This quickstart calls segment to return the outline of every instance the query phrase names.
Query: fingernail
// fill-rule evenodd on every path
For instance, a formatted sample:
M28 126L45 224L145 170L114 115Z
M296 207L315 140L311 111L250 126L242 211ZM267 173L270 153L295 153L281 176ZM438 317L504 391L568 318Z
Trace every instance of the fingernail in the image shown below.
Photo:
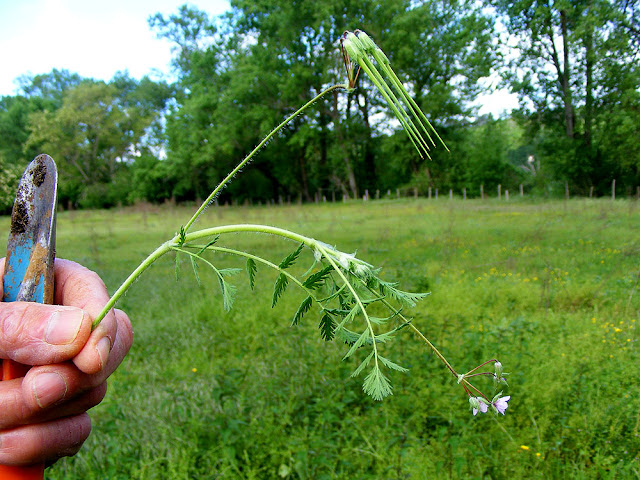
M72 343L77 336L81 326L84 314L83 310L73 309L59 309L52 314L49 319L45 334L45 341L50 344L55 345L66 345Z
M34 380L32 389L37 403L42 409L63 399L67 392L67 384L60 374L53 372L40 373Z
M111 342L108 337L104 337L100 340L99 340L96 346L96 349L100 359L100 368L103 369L108 359L111 348Z

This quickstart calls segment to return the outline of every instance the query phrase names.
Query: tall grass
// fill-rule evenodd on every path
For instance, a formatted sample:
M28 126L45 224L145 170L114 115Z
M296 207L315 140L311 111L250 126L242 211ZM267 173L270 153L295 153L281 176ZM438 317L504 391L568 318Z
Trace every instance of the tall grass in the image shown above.
M235 309L225 314L215 280L202 271L200 288L185 262L176 283L172 258L160 259L131 290L120 305L133 319L135 338L131 353L111 380L106 400L93 410L94 431L80 454L57 464L48 471L48 478L260 478L342 479L469 478L640 478L640 389L638 385L638 324L640 320L640 206L631 201L579 200L546 203L448 200L413 200L283 207L211 207L199 224L258 222L287 227L335 245L385 269L389 278L399 279L405 289L432 292L429 298L408 314L462 372L487 358L499 358L511 375L507 416L471 416L466 398L446 371L409 332L395 342L393 358L412 369L409 374L394 373L395 396L377 403L362 393L359 380L348 378L355 365L340 360L346 348L320 340L316 318L309 314L298 328L288 326L301 295L291 289L274 310L270 308L271 286L267 280L252 293L245 278L233 278L239 289ZM99 272L111 290L158 244L171 236L188 212L181 208L145 208L112 212L62 212L58 221L58 256L74 259ZM269 253L277 263L293 246L268 236L222 237L221 242ZM215 257L221 266L244 265L233 258ZM262 268L258 273L265 280L275 278ZM8 232L6 216L0 224Z

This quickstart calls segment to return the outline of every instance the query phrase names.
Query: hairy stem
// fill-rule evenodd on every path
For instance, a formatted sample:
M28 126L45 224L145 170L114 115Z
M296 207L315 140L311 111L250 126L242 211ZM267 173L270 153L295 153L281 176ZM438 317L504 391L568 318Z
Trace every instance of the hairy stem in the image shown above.
M274 129L252 150L250 154L241 161L218 185L211 193L194 214L184 227L186 233L192 225L204 210L217 196L224 187L256 154L272 137L288 123L300 114L310 106L325 95L335 90L342 89L348 89L348 85L338 84L330 87L326 89L304 105L286 119Z
M143 261L127 278L116 291L112 296L98 316L94 320L92 324L92 330L95 329L104 317L115 305L118 300L128 289L137 278L160 257L171 250L171 247L168 242L165 242L147 257Z
M182 240L179 234L169 241L164 243L143 260L140 265L136 268L116 291L100 313L95 319L92 325L92 329L95 329L104 317L131 285L148 267L165 254L174 249L183 246L184 243L202 238L210 237L225 233L251 232L256 233L272 234L304 244L313 249L317 248L318 242L311 238L303 236L287 230L271 226L250 224L239 224L237 225L227 225L205 229L187 234Z
M372 339L372 347L374 354L374 362L377 370L379 369L378 354L376 343L375 333L372 324L366 311L366 309L359 296L347 278L340 269L334 260L323 245L317 245L316 247L332 266L338 275L350 291L357 303L361 311Z

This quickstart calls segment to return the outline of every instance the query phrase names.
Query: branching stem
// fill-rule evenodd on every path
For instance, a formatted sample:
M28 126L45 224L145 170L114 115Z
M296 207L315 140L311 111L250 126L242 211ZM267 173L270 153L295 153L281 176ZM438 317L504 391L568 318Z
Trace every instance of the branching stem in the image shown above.
M210 237L225 233L249 232L271 234L292 240L304 244L313 249L317 248L318 242L313 239L281 228L263 225L247 224L240 224L236 225L227 225L205 229L187 234L182 239L181 235L177 235L169 241L164 243L153 252L136 268L116 291L100 313L95 319L92 325L92 329L95 329L100 322L132 284L140 275L158 259L168 252L180 247L189 242L202 238Z

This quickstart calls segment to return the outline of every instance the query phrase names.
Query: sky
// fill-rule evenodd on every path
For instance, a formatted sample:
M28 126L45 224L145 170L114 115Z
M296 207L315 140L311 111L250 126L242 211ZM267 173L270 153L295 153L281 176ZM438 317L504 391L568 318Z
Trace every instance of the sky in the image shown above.
M185 4L186 0L0 0L0 96L15 94L17 90L16 79L22 75L47 73L54 69L67 69L84 77L110 80L117 71L128 70L132 77L138 78L156 71L168 74L171 57L171 45L169 41L157 39L147 23L148 18L156 13L167 15L177 12L180 5ZM223 13L230 8L228 0L188 0L190 4L215 15Z
M158 39L148 26L147 19L156 13L167 15L177 12L179 6L186 2L213 15L222 14L230 8L228 0L0 0L0 96L15 95L18 89L17 79L24 75L35 75L49 72L54 68L65 69L85 77L110 80L116 72L127 70L132 77L139 78L147 74L156 79L164 78L170 80L171 43L165 40ZM480 114L491 113L496 117L517 105L516 97L503 91L479 98Z

